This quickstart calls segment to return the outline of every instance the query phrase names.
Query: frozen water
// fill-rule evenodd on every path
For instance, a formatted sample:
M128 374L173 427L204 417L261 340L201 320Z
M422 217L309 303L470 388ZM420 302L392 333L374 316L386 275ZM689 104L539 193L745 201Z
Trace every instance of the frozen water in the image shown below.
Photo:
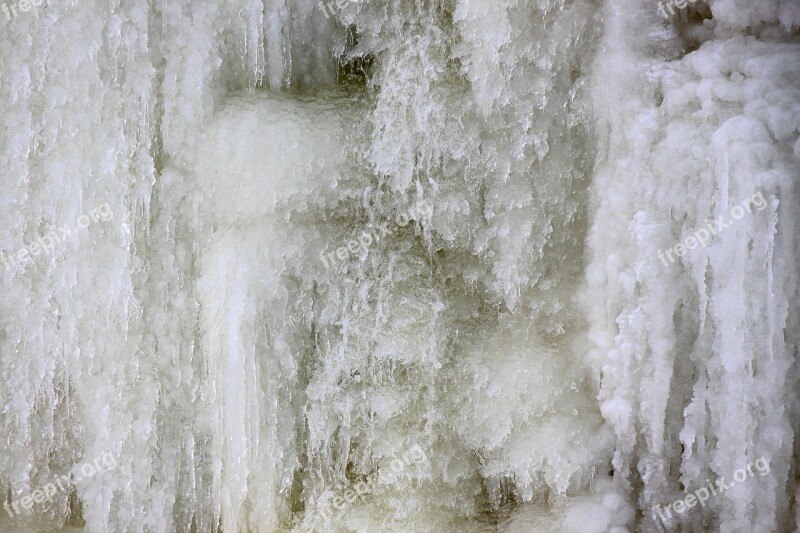
M792 0L693 2L666 22L650 0L353 0L321 4L313 0L53 2L0 13L0 146L0 279L0 486L5 496L0 531L399 531L605 532L640 531L786 532L800 527L798 460L798 195L794 185L800 175L800 11ZM761 459L770 468L681 513L672 503ZM116 465L85 474L84 465L111 455ZM42 496L60 475L72 479Z

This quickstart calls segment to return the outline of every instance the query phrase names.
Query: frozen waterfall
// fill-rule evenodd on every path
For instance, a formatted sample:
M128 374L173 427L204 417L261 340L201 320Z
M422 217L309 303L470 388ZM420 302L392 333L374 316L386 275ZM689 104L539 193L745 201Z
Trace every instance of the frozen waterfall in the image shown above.
M800 1L777 0L0 0L0 177L0 436L1 533L66 531L240 533L303 532L800 532L800 285L800 189Z

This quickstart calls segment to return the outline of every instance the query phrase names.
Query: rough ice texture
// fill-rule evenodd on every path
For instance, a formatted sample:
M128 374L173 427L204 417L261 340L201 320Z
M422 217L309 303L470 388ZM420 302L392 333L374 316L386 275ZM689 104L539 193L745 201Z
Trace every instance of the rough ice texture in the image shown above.
M667 530L787 531L793 523L797 414L797 200L798 156L796 148L800 118L800 42L762 40L740 35L709 40L679 60L670 62L641 51L659 49L646 41L653 35L631 34L626 28L645 13L615 11L604 39L609 53L598 57L594 91L603 155L593 179L594 224L589 237L591 257L588 267L591 336L597 345L589 357L602 376L599 399L604 417L613 424L618 439L613 468L629 485L643 513L639 528L656 531L663 525L652 509L657 505L665 506L718 478L732 479L734 471L764 456L769 462L772 475L750 481L683 514L673 512ZM714 218L733 219L732 208L760 192L766 202L718 233L705 248L698 245L674 262L659 260L658 250L668 250ZM712 4L712 20L741 20L754 14L747 8L736 13L728 3ZM680 44L666 31L664 47L680 50Z
M325 14L314 0L63 2L23 11L0 28L0 176L0 249L6 256L107 201L113 214L20 269L2 271L0 314L0 489L14 501L109 450L119 466L82 480L18 520L0 519L1 530L40 531L65 525L92 531L550 531L780 531L797 527L798 389L797 179L800 174L800 11L790 0L699 2L664 23L651 1L515 0L349 1ZM663 523L653 510L763 457L771 471ZM767 203L666 266L658 255L760 191ZM388 221L392 233L329 267L319 256ZM332 520L325 504L362 480L374 487ZM433 206L432 216L399 226L396 217L421 200ZM426 457L395 473L391 463L417 444ZM368 80L361 86L346 71L364 63Z

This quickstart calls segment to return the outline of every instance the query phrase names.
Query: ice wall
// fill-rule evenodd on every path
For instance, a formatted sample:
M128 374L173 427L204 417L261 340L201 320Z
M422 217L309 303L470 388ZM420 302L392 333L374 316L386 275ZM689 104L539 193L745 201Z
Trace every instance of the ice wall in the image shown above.
M670 530L777 531L795 526L798 319L796 226L800 68L795 5L769 0L742 9L733 1L694 6L664 23L648 1L393 0L320 5L308 0L131 2L51 2L0 21L2 191L0 250L7 258L56 228L71 227L70 236L21 267L2 268L0 359L0 484L10 505L70 471L74 481L19 516L0 518L0 528L39 531L66 525L90 531L647 531ZM727 475L760 457L769 459L770 473L665 522L653 512L709 479ZM659 255L758 192L765 200L702 246L665 265ZM81 466L109 453L116 465L86 477ZM341 513L330 502L367 486ZM370 243L347 248L368 232Z
M780 531L797 527L791 508L796 485L797 371L797 202L800 53L800 43L786 37L799 23L785 15L789 7L766 3L743 7L723 2L687 9L670 26L653 23L656 10L606 7L605 54L598 55L593 91L601 155L593 181L594 224L588 240L592 255L587 269L589 314L595 347L590 356L601 377L600 402L604 418L613 424L618 439L613 466L630 487L642 512L641 530ZM762 457L770 463L771 475L744 483L685 513L661 517L653 507L666 506L712 481L726 478ZM681 257L670 249L681 243L688 245ZM649 31L630 32L637 23ZM694 237L709 234L703 246Z
M169 169L195 163L186 159L205 118L212 116L216 98L233 88L251 87L261 80L273 80L277 87L335 80L335 62L314 60L322 54L302 39L323 39L322 51L335 45L323 15L312 14L312 2L287 9L279 4L192 2L66 2L15 12L0 30L3 120L0 167L4 181L1 244L5 257L24 249L56 227L75 228L80 216L106 203L114 221L99 221L63 240L48 255L40 252L24 267L3 268L2 329L2 431L5 438L0 457L3 490L12 504L59 475L67 474L109 450L118 460L118 468L75 483L75 490L61 490L37 506L37 515L59 525L71 509L69 524L83 524L91 531L210 529L220 516L220 499L228 488L220 485L216 404L202 387L215 367L200 355L197 312L195 253L201 243L198 231L206 221L199 211L200 192ZM289 76L297 63L304 65L305 79ZM26 523L29 512L22 510L20 523Z

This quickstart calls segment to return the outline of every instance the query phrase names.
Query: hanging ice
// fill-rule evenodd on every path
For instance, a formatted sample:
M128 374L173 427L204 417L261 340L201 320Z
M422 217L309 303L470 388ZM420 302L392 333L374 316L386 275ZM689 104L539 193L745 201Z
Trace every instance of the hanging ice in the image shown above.
M631 531L788 531L800 527L797 478L798 368L797 180L800 167L800 9L791 1L661 3L645 1L532 0L196 1L37 4L23 0L0 10L1 131L0 312L0 482L5 497L0 531L346 531L612 532Z

